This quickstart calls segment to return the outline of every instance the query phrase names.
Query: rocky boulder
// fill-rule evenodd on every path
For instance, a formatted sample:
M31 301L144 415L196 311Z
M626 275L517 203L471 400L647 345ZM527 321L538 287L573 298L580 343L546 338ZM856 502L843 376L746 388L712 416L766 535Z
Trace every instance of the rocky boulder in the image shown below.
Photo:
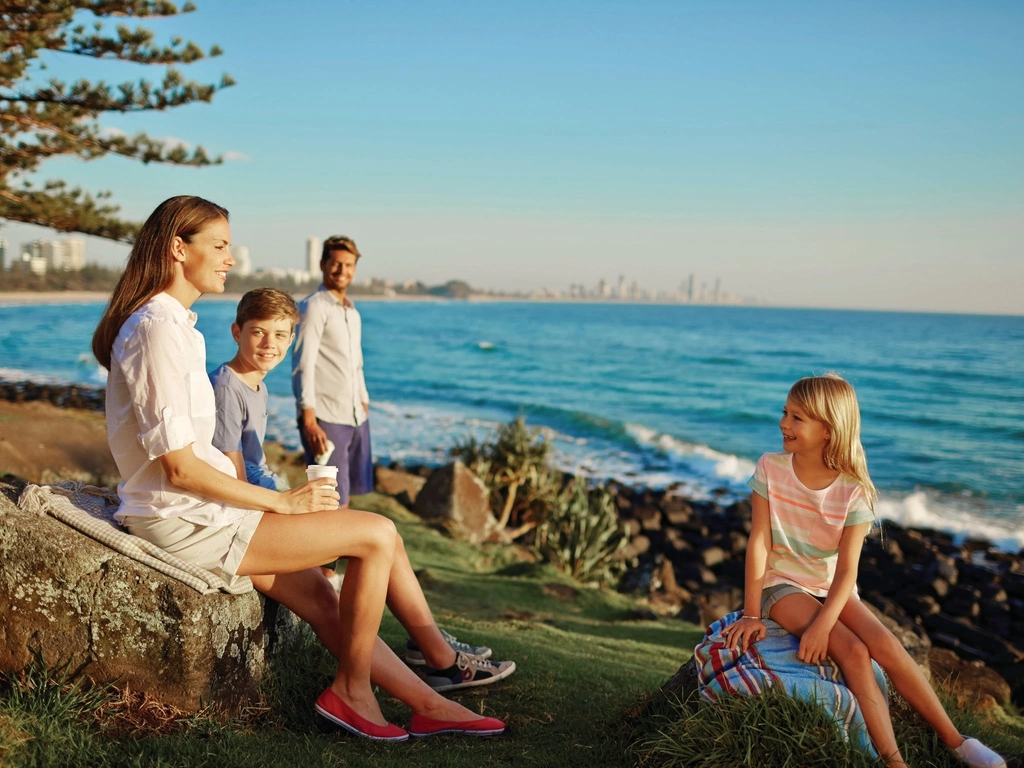
M232 709L250 699L266 670L262 601L256 591L241 595L214 594L206 596L98 543L53 518L24 512L15 507L16 489L0 481L0 639L0 671L18 671L29 665L38 654L50 668L66 664L73 670L101 682L120 682L190 712L210 702Z
M375 489L379 492L395 497L398 501L408 508L413 508L419 493L427 482L426 478L410 473L384 467L378 465L375 469Z
M930 651L929 657L933 678L948 685L961 703L970 703L981 709L989 709L996 705L1005 707L1011 700L1011 687L1003 677L980 661L966 661L958 657L952 650L936 648Z
M476 543L496 537L499 533L497 523L490 509L488 490L482 481L461 462L456 461L432 472L417 497L414 510L421 518L439 523L454 536Z

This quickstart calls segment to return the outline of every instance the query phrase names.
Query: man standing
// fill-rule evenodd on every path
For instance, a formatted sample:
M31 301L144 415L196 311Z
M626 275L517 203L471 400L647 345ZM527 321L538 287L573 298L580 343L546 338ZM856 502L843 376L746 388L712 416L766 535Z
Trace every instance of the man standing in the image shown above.
M297 403L299 430L308 465L330 452L325 462L338 467L337 489L342 507L347 507L350 495L368 493L374 488L369 423L369 397L364 379L360 315L346 294L354 278L360 253L349 237L335 236L324 241L320 264L322 283L318 290L299 303L300 318L293 357L293 392Z

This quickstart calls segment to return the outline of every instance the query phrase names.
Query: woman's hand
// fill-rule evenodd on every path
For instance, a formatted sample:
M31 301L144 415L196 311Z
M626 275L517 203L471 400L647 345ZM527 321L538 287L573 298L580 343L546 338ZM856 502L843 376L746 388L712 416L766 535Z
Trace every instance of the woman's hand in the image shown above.
M766 627L763 621L757 617L743 617L728 627L723 636L726 646L736 651L741 655L746 652L748 645L766 637Z
M800 645L797 657L800 661L809 664L821 664L827 657L827 651L828 641L831 629L816 620L806 629L800 639Z
M338 509L340 496L336 490L336 481L328 478L320 478L284 492L282 494L286 501L288 510L283 514L301 514Z

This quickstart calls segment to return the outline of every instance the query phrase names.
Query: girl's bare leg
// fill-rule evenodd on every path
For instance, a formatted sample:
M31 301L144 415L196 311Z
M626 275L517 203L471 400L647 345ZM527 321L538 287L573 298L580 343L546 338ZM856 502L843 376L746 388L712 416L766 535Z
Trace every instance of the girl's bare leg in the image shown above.
M920 669L901 644L892 634L860 600L851 597L840 615L840 621L855 634L868 647L870 655L885 670L896 689L907 701L935 730L940 739L948 746L954 749L962 744L963 738L949 717L934 690Z
M840 667L847 685L856 697L869 735L880 756L891 766L906 766L899 752L886 700L875 679L868 647L849 629L840 620L834 626L829 636L828 654ZM821 609L821 604L807 594L793 594L782 598L771 607L770 618L798 637L808 628Z
M286 574L315 567L339 557L347 557L349 561L337 606L336 656L340 662L331 689L344 701L363 717L379 725L387 724L372 691L370 671L395 551L396 529L390 520L370 513L333 511L287 516L268 513L263 515L238 570L239 575Z
M341 630L338 607L339 596L316 567L302 571L280 575L252 576L253 583L259 591L283 604L308 623L330 652L340 660L341 646L337 640ZM443 697L427 685L400 660L383 641L376 638L371 669L371 682L379 686L406 704L416 713L436 719L459 722L477 719L481 717L457 703Z

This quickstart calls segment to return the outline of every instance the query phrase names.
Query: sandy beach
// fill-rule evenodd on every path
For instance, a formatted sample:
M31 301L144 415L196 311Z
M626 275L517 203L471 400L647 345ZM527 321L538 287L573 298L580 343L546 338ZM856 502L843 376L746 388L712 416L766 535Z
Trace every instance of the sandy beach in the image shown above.
M104 414L85 410L61 408L42 401L17 403L0 400L0 475L11 474L32 482L53 482L71 479L106 485L115 484L119 481L118 472L108 447Z
M23 291L12 291L10 292L0 292L0 306L9 305L60 304L106 302L109 298L109 294L105 292L91 291L51 291L45 292Z
M90 291L50 291L44 292L22 291L0 292L0 306L50 304L107 303L110 293ZM371 294L352 294L352 298L357 301L418 302L436 302L449 300L442 297L419 295L404 295L386 296ZM222 294L206 294L199 298L201 302L220 301L237 303L243 294L239 293L226 293ZM300 298L308 295L309 291L292 292L295 297ZM488 297L474 297L469 300L487 300ZM504 300L522 300L509 297Z

